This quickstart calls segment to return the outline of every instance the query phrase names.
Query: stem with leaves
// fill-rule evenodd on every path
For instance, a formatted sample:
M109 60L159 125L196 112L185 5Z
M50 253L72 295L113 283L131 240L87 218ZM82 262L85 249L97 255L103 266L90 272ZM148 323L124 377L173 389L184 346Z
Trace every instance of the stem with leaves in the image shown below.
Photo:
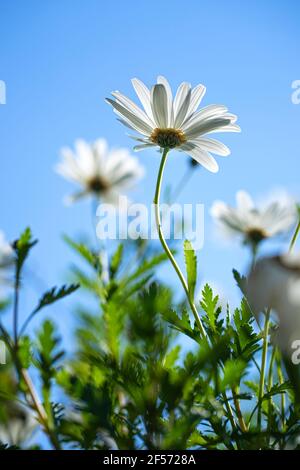
M194 302L191 297L187 283L172 253L167 244L163 233L161 224L160 205L160 199L161 187L162 179L167 158L169 150L168 148L164 148L157 179L155 194L154 198L155 214L156 224L159 236L160 241L164 250L175 270L178 276L186 295L197 325L203 338L206 338L206 333Z

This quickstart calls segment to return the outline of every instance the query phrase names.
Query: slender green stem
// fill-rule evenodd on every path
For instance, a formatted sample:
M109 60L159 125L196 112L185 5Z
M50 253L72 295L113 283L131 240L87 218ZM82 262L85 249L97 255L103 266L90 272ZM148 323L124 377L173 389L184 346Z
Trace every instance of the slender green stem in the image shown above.
M300 232L300 220L299 220L293 236L289 247L289 252L293 252L292 251L296 243L298 236Z
M265 376L266 366L267 362L268 342L269 331L270 317L270 309L268 309L265 314L265 321L263 333L263 344L262 355L261 368L259 388L258 401L257 424L260 431L261 425L262 398L264 394Z
M187 283L174 257L167 244L163 233L161 224L160 205L160 199L161 187L162 179L167 158L169 149L165 148L163 153L158 174L155 193L154 199L155 213L156 224L160 241L164 250L175 270L179 278L185 292L196 323L199 329L202 336L206 338L206 333L200 318L193 300L190 295Z
M281 416L283 432L285 431L284 426L285 428L285 393L282 393L281 396ZM281 368L281 364L280 355L279 357L277 353L276 364L277 362L277 372L279 384L280 384L284 383L284 379Z
M14 295L13 316L13 329L14 341L16 345L16 349L18 345L18 315L19 295L19 289L20 285L19 276L16 269L15 282L14 291Z
M240 405L240 403L238 397L239 389L236 387L232 387L232 393L235 407L236 413L238 419L239 425L242 431L243 432L247 432L248 430L247 426L244 420Z

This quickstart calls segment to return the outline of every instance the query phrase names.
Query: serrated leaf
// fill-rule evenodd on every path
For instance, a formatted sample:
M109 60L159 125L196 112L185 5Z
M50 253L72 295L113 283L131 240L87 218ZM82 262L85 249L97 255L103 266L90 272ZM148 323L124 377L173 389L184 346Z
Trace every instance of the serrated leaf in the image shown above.
M65 235L63 238L66 243L76 252L84 259L94 268L96 268L98 264L98 258L86 245L86 244L80 242L76 242L69 237Z
M124 246L121 244L120 244L112 257L110 265L110 277L113 278L114 278L121 264L123 258L123 254Z
M28 226L21 235L19 239L14 242L13 247L16 254L16 276L18 282L20 275L24 263L31 249L37 242L37 240L32 240L32 234L30 229Z
M233 275L236 282L238 286L243 294L244 295L246 295L246 291L247 279L245 276L240 275L240 274L237 270L233 269Z
M229 359L225 362L224 366L223 375L220 386L221 390L225 390L227 386L231 386L230 387L239 383L241 379L247 365L246 361Z
M202 308L206 314L203 318L203 320L207 325L210 329L212 333L215 333L222 328L222 319L220 322L218 319L220 315L222 310L218 303L219 299L218 295L214 296L212 288L206 283L202 291L202 299L200 303Z
M80 287L79 284L72 284L68 286L64 285L60 288L54 287L45 293L44 293L37 306L34 310L35 314L43 308L50 305L63 298L69 295L75 291Z
M75 291L80 287L79 284L72 284L68 286L64 285L58 289L57 287L54 287L45 293L44 293L39 302L37 306L29 316L24 323L20 331L20 335L22 335L30 322L35 316L38 312L44 308L69 295Z
M181 346L179 345L177 345L165 356L163 364L166 369L172 368L176 362L178 360L181 348Z
M196 285L197 279L197 257L190 241L189 240L185 240L184 245L184 252L186 268L187 276L187 280L189 292L192 299L194 299Z

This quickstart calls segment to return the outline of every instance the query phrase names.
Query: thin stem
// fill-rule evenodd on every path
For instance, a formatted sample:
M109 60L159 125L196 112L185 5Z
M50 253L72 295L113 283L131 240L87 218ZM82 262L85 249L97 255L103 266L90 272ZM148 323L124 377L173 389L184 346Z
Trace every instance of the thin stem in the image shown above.
M284 432L285 422L285 393L282 393L281 396L281 416L283 432ZM277 361L277 372L279 383L280 384L284 383L284 379L281 368L281 364L280 357L279 358L277 353L276 363Z
M190 295L188 286L184 277L174 257L167 244L163 233L161 224L160 205L160 199L161 187L162 179L167 158L169 149L165 148L163 153L158 174L156 187L154 199L155 213L155 219L160 241L164 250L175 270L179 278L185 292L196 323L199 329L201 334L205 339L206 333L200 318L193 300Z
M296 228L289 247L289 252L292 252L297 240L298 236L300 232L300 219L299 221Z
M238 419L239 425L242 431L243 432L247 432L248 430L247 426L244 420L242 412L240 407L240 403L238 397L237 398L238 392L238 391L235 386L234 388L233 386L232 391L234 402L236 413Z
M102 270L101 275L101 281L106 285L109 281L109 261L107 249L107 239L100 241L97 235L97 221L96 217L99 201L96 197L92 200L91 209L92 227L94 234L96 245L96 249L99 250L99 258L101 265Z
M17 348L18 342L18 316L19 296L19 288L20 286L19 275L16 268L15 282L14 293L13 317L13 329L14 341Z
M263 346L262 355L261 368L259 388L258 402L257 425L260 431L261 427L261 419L262 403L261 403L264 392L265 378L266 365L267 361L268 341L269 332L270 316L270 309L267 309L265 316L265 321L263 333Z

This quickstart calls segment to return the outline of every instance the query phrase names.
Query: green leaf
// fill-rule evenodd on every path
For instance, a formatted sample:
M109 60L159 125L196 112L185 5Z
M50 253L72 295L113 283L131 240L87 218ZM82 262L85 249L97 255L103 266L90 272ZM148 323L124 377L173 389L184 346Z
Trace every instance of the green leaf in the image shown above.
M21 271L24 263L29 253L31 248L37 243L37 240L32 240L32 236L30 228L29 227L25 229L25 230L21 235L19 239L14 242L13 247L15 251L16 255L16 275L17 281L19 280Z
M222 325L223 321L222 320L218 321L220 315L222 310L218 304L219 300L218 296L214 296L211 288L207 283L202 290L202 299L200 303L202 308L206 314L203 318L203 320L207 325L210 329L213 334L221 330Z
M264 395L262 399L262 400L266 400L273 396L280 395L288 391L292 390L292 388L291 383L287 381L281 384L274 384L270 390L266 393Z
M112 257L110 265L110 277L113 278L114 278L121 264L123 257L123 251L124 247L121 243Z
M186 267L187 275L187 279L189 291L190 295L193 300L194 297L197 279L197 257L190 241L189 240L185 240L184 245L184 251Z
M237 385L240 381L247 365L248 364L244 361L238 359L232 360L234 359L229 359L225 362L224 366L223 377L220 386L221 390L224 390L229 386Z
M95 268L98 266L98 258L84 243L76 242L69 237L65 235L63 238L66 243L76 252L84 259L88 262L88 264Z
M247 279L245 276L240 275L240 274L237 270L233 269L233 275L236 282L238 286L243 294L244 295L246 295L246 291Z
M172 369L174 366L179 357L181 346L179 345L177 345L165 356L163 364L166 369Z
M50 305L63 298L69 295L75 291L80 287L79 284L72 284L68 286L64 285L58 289L57 287L54 287L45 293L44 293L37 306L34 310L33 313L37 313L39 311L43 308Z
M75 291L80 287L79 284L72 284L68 286L64 285L58 289L57 287L54 287L45 293L44 293L37 306L29 316L24 323L20 331L21 336L30 322L40 310L41 310L45 307L50 305L63 298L69 295Z

